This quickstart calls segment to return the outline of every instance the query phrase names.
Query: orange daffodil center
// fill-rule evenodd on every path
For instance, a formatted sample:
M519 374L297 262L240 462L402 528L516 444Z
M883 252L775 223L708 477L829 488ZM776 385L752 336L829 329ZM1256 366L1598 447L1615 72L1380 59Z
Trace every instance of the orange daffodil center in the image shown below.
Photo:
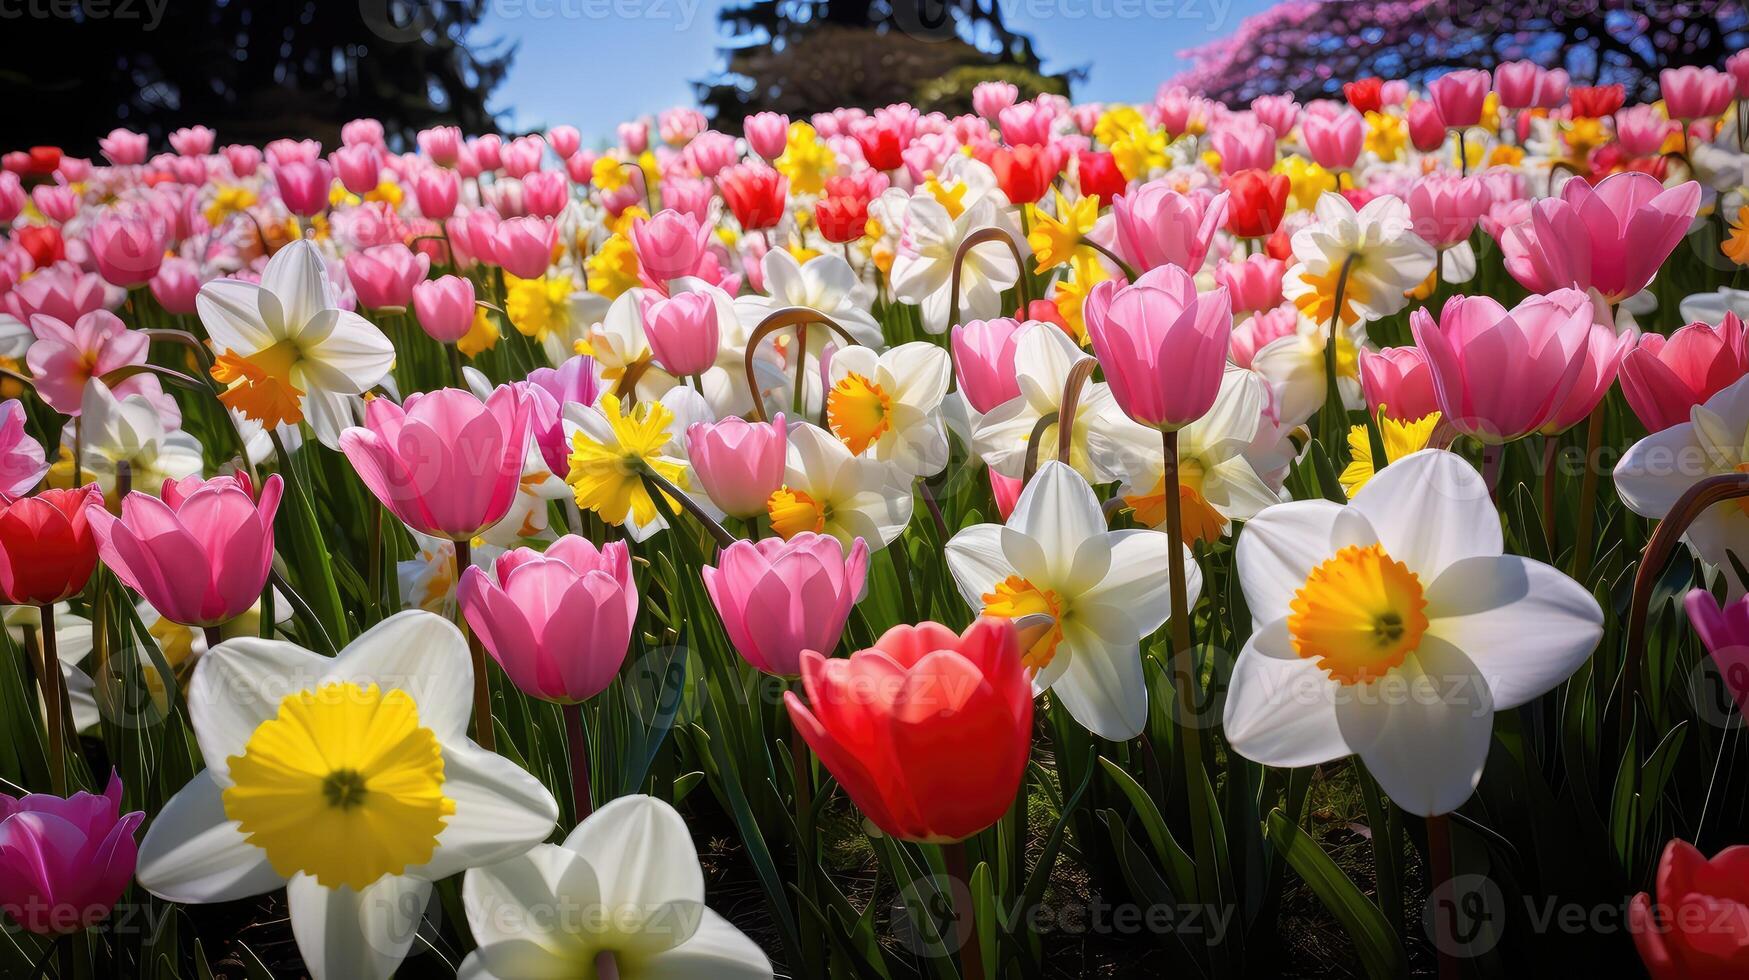
M302 422L301 398L306 392L293 381L293 373L301 359L301 353L295 341L284 340L247 356L228 350L219 353L211 370L214 379L229 386L219 397L222 403L269 427Z
M1012 619L1037 614L1048 614L1054 622L1022 653L1023 663L1034 675L1050 664L1064 636L1063 619L1066 610L1060 596L1053 590L1040 588L1019 575L1011 575L995 585L992 591L983 594L983 615Z
M842 438L853 454L859 455L891 428L892 398L879 384L860 374L851 372L835 384L828 396L828 420L833 432Z
M1288 626L1295 651L1312 660L1343 684L1354 684L1377 678L1402 663L1418 646L1428 627L1425 598L1419 577L1400 562L1393 560L1379 544L1347 547L1314 568L1292 600Z

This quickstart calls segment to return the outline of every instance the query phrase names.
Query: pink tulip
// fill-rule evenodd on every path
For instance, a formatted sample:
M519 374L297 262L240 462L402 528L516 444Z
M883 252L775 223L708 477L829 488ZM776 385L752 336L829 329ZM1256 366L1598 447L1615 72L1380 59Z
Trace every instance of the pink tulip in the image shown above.
M1036 101L1029 100L1015 103L1000 110L997 117L1003 140L1011 146L1024 145L1044 146L1050 142L1050 131L1055 119L1054 113L1046 106Z
M202 283L198 266L191 260L178 257L170 257L165 259L158 272L148 284L152 295L167 312L178 315L193 315L196 311L196 298Z
M999 117L1001 111L1015 103L1019 96L1019 91L1016 85L1005 82L981 82L974 86L972 94L972 103L974 111L987 122L995 122Z
M1501 107L1514 110L1528 108L1538 104L1538 92L1546 70L1528 59L1499 64L1494 70L1494 88L1499 97Z
M1215 234L1226 218L1227 194L1223 192L1211 198L1201 193L1181 194L1162 179L1143 184L1128 193L1116 196L1112 208L1116 253L1138 271L1143 272L1170 264L1194 273L1200 269Z
M1228 174L1247 169L1269 170L1274 164L1276 157L1276 133L1265 125L1253 123L1228 125L1210 137L1211 144L1220 157L1221 171Z
M1259 253L1249 256L1241 261L1228 261L1217 266L1214 275L1216 283L1227 288L1232 301L1235 314L1271 309L1281 304L1286 264L1281 260Z
M420 326L430 336L441 343L455 343L467 334L471 328L475 317L475 293L471 280L453 275L446 275L434 280L418 282L411 289L411 302Z
M496 226L491 235L491 255L508 273L522 279L540 278L552 262L553 252L557 244L557 228L551 221L534 217L519 217L506 220Z
M1450 72L1430 82L1428 86L1429 99L1437 106L1441 117L1449 128L1462 128L1478 125L1491 84L1489 73L1479 69L1466 69Z
M186 127L175 130L169 135L168 140L177 153L184 156L201 156L212 152L216 134L207 127L198 125L193 127Z
M1410 187L1406 200L1410 211L1413 231L1436 248L1449 248L1467 240L1491 202L1491 197L1486 186L1478 178L1462 177L1445 172L1422 177Z
M566 405L594 405L604 387L593 358L587 355L575 355L556 368L537 368L528 374L525 390L531 397L531 424L535 443L549 469L562 480L569 472L569 456L572 450L564 429L563 411Z
M40 935L66 935L98 924L108 917L133 877L138 856L135 836L146 815L142 810L121 814L123 786L113 769L106 791L100 796L81 791L66 799L46 794L32 794L17 798L0 793L0 906L21 928Z
M1252 369L1256 355L1273 341L1298 333L1300 318L1299 310L1291 302L1256 312L1238 323L1233 330L1229 345L1229 355L1235 364L1246 369Z
M1290 133L1299 123L1301 108L1291 94L1257 96L1251 103L1250 108L1260 122L1267 126L1278 136L1284 136Z
M459 128L451 126L440 126L420 131L416 137L417 144L432 161L441 167L452 167L458 160L461 148L461 133Z
M701 111L687 107L675 107L658 113L657 122L658 132L663 142L671 146L681 147L708 128L708 121Z
M7 312L21 321L30 322L36 315L42 315L73 324L83 316L104 309L108 297L105 282L99 275L84 273L69 263L57 263L20 282L0 299Z
M1163 430L1175 430L1201 417L1209 410L1219 389L1232 331L1232 304L1224 287L1199 295L1191 274L1175 266L1160 266L1126 287L1111 279L1095 285L1084 302L1083 319L1113 395L1124 413L1139 424Z
M527 174L521 178L524 206L529 214L544 218L558 218L570 200L569 182L565 174L555 171L535 171Z
M269 167L280 167L290 163L312 163L321 158L321 142L312 139L298 140L287 138L273 140L264 147Z
M1627 107L1617 112L1615 118L1618 142L1629 155L1635 157L1655 156L1661 153L1665 142L1669 135L1679 131L1679 124L1667 117L1653 105L1645 104Z
M401 407L384 397L367 402L365 426L348 428L340 436L340 447L368 487L392 513L416 531L453 540L469 540L504 517L516 497L529 440L530 410L528 395L514 388L501 385L484 403L467 391L449 388L410 395Z
M18 175L10 171L0 172L0 224L10 224L23 211L27 198Z
M1583 369L1595 312L1589 296L1576 290L1563 288L1547 295L1530 296L1509 311L1489 296L1453 296L1443 307L1438 322L1422 307L1409 318L1414 337L1432 371L1435 390L1444 422L1484 443L1497 444L1519 439L1548 425L1565 404Z
M722 170L736 162L738 153L735 139L727 134L710 130L701 133L687 144L683 152L683 158L700 177L713 177Z
M108 283L126 288L143 285L156 275L164 259L168 238L168 227L146 212L133 214L117 212L98 220L92 228L88 242L97 271Z
M352 119L341 127L341 141L344 146L368 145L382 149L385 144L385 133L383 125L380 120L369 118Z
M762 672L782 676L799 675L801 656L807 650L829 656L838 644L853 605L861 597L868 565L868 547L859 537L847 553L837 538L804 531L787 540L768 538L756 542L738 541L721 551L717 566L705 565L701 571L705 586L735 649L750 664Z
M371 144L344 145L329 157L335 172L345 189L355 195L363 195L375 190L378 184L382 163L379 151Z
M1585 420L1608 393L1615 382L1623 359L1635 346L1640 331L1631 327L1618 333L1612 325L1594 319L1579 356L1582 365L1573 387L1552 418L1540 431L1546 435L1556 435ZM1594 317L1607 317L1607 311L1594 309Z
M985 414L1021 393L1014 363L1016 346L1023 324L1013 318L997 318L989 320L977 320L951 327L951 347L959 391L975 411Z
M631 237L640 267L640 275L651 288L665 291L667 281L695 275L708 248L712 225L692 215L665 208L652 218L634 220Z
M1689 65L1678 68L1666 68L1659 73L1660 89L1667 112L1674 119L1686 121L1721 115L1729 106L1735 94L1736 87L1731 76L1712 68Z
M544 140L538 136L517 137L504 147L501 153L501 162L507 176L520 180L539 170L545 147Z
M787 116L771 112L761 112L745 118L743 128L750 147L754 153L769 162L777 159L785 149L790 121Z
M1704 589L1693 589L1686 595L1684 606L1690 623L1706 647L1741 714L1749 717L1749 595L1731 602L1721 608L1711 593Z
M492 576L473 566L463 572L458 591L459 606L472 629L519 690L535 698L563 704L580 703L602 692L616 678L627 653L640 600L631 573L629 550L623 542L610 542L599 548L585 538L565 534L541 552L519 547L498 557Z
M329 193L333 178L331 165L325 160L291 161L272 168L272 174L282 200L288 210L299 216L310 217L323 211L329 204Z
M732 415L716 423L693 423L686 432L688 455L695 475L712 502L729 515L746 518L765 513L767 500L783 484L787 447L787 424L781 412L768 423L753 423Z
M703 292L679 292L670 298L658 298L646 292L642 310L645 332L652 355L658 366L676 376L700 375L714 364L719 352L719 324L716 304L711 294Z
M137 133L118 127L107 136L99 140L100 149L106 159L114 166L136 166L144 163L147 157L148 147L148 138L145 134Z
M640 155L648 148L649 128L646 119L632 122L622 123L617 127L617 134L623 148L630 154L635 156Z
M63 224L72 219L78 212L80 205L79 197L68 187L56 184L38 184L30 193L32 203L44 216L54 223Z
M234 177L244 179L254 176L261 166L263 155L257 147L246 145L228 145L221 151Z
M466 142L467 152L481 173L491 174L499 170L503 164L503 140L498 134L487 133Z
M422 216L435 221L441 221L453 215L459 198L459 178L453 170L433 167L419 169L412 181L414 197Z
M424 280L431 262L426 255L417 255L403 244L378 245L346 255L345 262L347 275L360 305L368 309L379 309L387 307L404 307L409 304L414 286Z
M1560 199L1542 199L1533 206L1531 223L1510 229L1500 242L1509 274L1533 292L1547 292L1564 286L1598 290L1610 304L1618 303L1642 290L1686 234L1699 208L1702 187L1693 180L1666 190L1657 178L1638 171L1613 174L1594 186L1583 180L1569 180L1563 185Z
M567 159L577 153L581 145L581 134L577 128L567 125L562 125L551 128L546 135L546 142L552 148L555 155L561 159Z
M86 512L104 564L169 621L195 627L216 626L242 615L260 598L270 573L273 554L273 522L283 490L282 477L273 473L264 483L258 501L246 477L188 478L180 482L166 481L158 498L137 490L124 497L119 518L96 505Z
M1428 153L1439 150L1448 138L1447 126L1432 101L1422 100L1414 103L1409 107L1407 114L1409 135L1412 143L1419 152Z
M1621 388L1632 410L1649 432L1657 432L1690 420L1691 410L1749 373L1749 342L1743 322L1733 313L1727 311L1719 327L1698 321L1678 329L1667 338L1650 332L1640 336L1637 345L1625 355L1620 367Z
M1309 155L1319 166L1334 170L1347 170L1353 167L1358 158L1364 143L1365 126L1363 117L1354 109L1344 109L1338 113L1330 116L1308 113L1301 122L1301 133Z
M1432 371L1422 350L1416 347L1383 348L1375 353L1362 347L1359 353L1358 368L1362 389L1370 414L1376 415L1382 411L1387 418L1405 422L1418 420L1440 410Z
M1726 62L1726 71L1732 77L1735 87L1735 94L1738 99L1749 99L1749 50L1742 50L1732 55Z
M26 495L36 488L49 469L44 448L26 432L26 416L22 402L13 399L0 403L0 504Z
M36 385L36 391L42 400L61 414L79 416L86 383L121 368L146 363L149 340L145 333L128 329L119 318L103 309L82 316L72 325L47 315L32 316L30 326L37 339L27 350L26 361ZM162 390L152 375L137 375L113 386L118 398L134 391L156 395Z

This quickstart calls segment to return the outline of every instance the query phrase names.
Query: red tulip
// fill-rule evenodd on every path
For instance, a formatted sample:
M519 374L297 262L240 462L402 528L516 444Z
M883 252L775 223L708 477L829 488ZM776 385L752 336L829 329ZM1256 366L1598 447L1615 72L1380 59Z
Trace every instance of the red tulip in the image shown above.
M1709 861L1695 848L1682 840L1671 840L1661 858L1655 879L1656 901L1642 891L1629 904L1629 929L1652 980L1725 980L1749 976L1749 846L1728 846Z
M906 840L940 843L962 840L992 825L1009 809L1020 787L1030 749L1033 706L1031 685L1021 661L1016 630L1010 621L982 618L958 636L939 624L901 625L886 632L873 648L833 660L811 650L802 654L801 673L808 704L786 691L785 701L796 729L865 815L885 833Z
M869 198L853 188L846 193L838 194L831 193L820 199L815 208L815 219L821 233L830 243L842 244L857 240L864 236L868 221Z
M10 604L45 605L56 603L82 591L97 564L97 546L84 510L93 502L101 507L102 493L95 483L78 489L53 489L0 506L0 600Z
M1379 112L1383 104L1382 95L1383 79L1376 77L1370 77L1343 84L1343 91L1350 105L1359 112Z
M720 191L745 232L775 227L783 215L787 190L787 179L771 168L755 162L749 162L725 168L716 177Z
M1116 196L1125 193L1127 181L1117 166L1113 155L1108 152L1081 151L1077 154L1079 186L1083 196L1098 196L1102 207L1109 207Z
M37 269L45 268L65 258L65 242L58 228L51 225L33 225L17 229L14 233L14 240L30 255Z
M1232 175L1227 182L1228 199L1227 228L1234 235L1244 238L1261 238L1273 234L1283 217L1291 182L1285 174L1273 174L1258 170L1243 170Z
M997 148L992 154L989 163L996 176L999 185L1011 203L1018 205L1036 203L1049 189L1058 169L1056 156L1049 148L1027 144L1022 144L1011 148L1005 147Z
M1569 100L1574 116L1578 118L1599 118L1612 115L1623 106L1626 91L1622 85L1607 85L1609 86L1573 87L1569 90Z

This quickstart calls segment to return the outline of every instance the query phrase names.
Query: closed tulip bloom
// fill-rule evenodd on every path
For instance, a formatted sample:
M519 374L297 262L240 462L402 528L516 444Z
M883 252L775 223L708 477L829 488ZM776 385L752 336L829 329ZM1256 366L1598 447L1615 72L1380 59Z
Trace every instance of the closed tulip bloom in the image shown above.
M356 195L364 195L376 189L382 166L381 155L375 146L370 144L354 144L341 147L331 154L330 159L336 174L347 191Z
M643 308L644 331L655 362L669 373L678 376L700 375L715 363L719 350L719 323L715 298L708 292L678 292L670 298L654 298L646 293Z
M1256 170L1245 170L1232 175L1227 182L1228 203L1227 216L1227 230L1239 238L1264 238L1273 234L1281 223L1292 183L1288 176Z
M1414 232L1436 248L1448 248L1466 241L1493 199L1486 186L1477 178L1456 176L1447 172L1420 178L1410 188L1406 198Z
M1643 172L1616 173L1593 186L1585 180L1569 180L1563 185L1560 198L1540 200L1533 205L1531 223L1513 228L1500 240L1508 272L1529 290L1542 293L1565 286L1598 290L1609 303L1618 303L1643 289L1687 233L1701 202L1702 187L1692 180L1667 190L1657 178Z
M1171 264L1193 273L1200 269L1215 234L1226 218L1229 195L1224 192L1211 197L1201 194L1181 194L1163 180L1145 184L1115 199L1112 210L1116 236L1116 253L1140 272Z
M761 112L744 118L744 131L749 145L755 154L768 161L772 161L782 154L786 145L789 122L788 116L770 112Z
M951 345L958 389L969 405L980 414L986 413L1020 394L1020 381L1015 369L1015 352L1019 335L1025 324L1011 318L997 318L988 320L975 320L951 328Z
M527 394L502 385L483 402L467 391L449 388L411 395L399 407L386 397L368 401L364 426L347 428L340 436L340 447L370 490L393 513L415 531L456 541L469 540L504 517L516 497L530 435L530 408Z
M1343 94L1353 108L1361 112L1380 112L1383 106L1383 88L1384 80L1376 76L1363 78L1343 84Z
M1267 127L1257 123L1231 125L1210 136L1211 144L1220 157L1221 168L1225 173L1246 169L1266 170L1274 165L1276 153L1276 134Z
M762 230L776 226L784 214L788 185L788 180L775 170L761 164L749 162L729 167L719 172L716 177L721 194L744 231Z
M1416 102L1409 107L1407 114L1408 128L1411 142L1418 151L1425 153L1436 151L1444 144L1448 137L1446 124L1434 103L1429 100L1422 100Z
M1491 83L1489 72L1478 69L1468 69L1450 72L1428 83L1429 98L1437 107L1446 125L1454 129L1477 125L1480 121Z
M565 534L542 552L522 547L505 553L497 559L493 577L475 566L464 570L458 593L461 610L487 650L525 694L548 701L574 704L598 695L617 675L628 650L639 599L631 574L629 550L623 542L610 542L599 548L585 538Z
M87 507L94 503L101 508L102 493L96 483L77 489L53 489L0 505L0 603L46 606L82 592L97 563L97 546L88 521Z
M169 229L163 222L145 214L122 214L108 216L97 221L91 230L88 240L91 256L99 274L112 285L130 288L145 284L156 275L165 258L165 252L169 239Z
M807 650L829 656L838 644L851 609L862 593L868 564L868 544L858 537L847 551L835 537L803 531L786 540L775 538L737 542L722 550L716 565L701 568L705 586L736 650L751 666L770 675L793 676L801 672L801 657Z
M1703 588L1690 590L1684 601L1685 610L1690 624L1704 644L1740 713L1749 717L1749 597L1738 598L1721 607L1710 591Z
M203 282L198 265L191 260L179 257L169 257L164 260L157 273L148 284L152 295L167 312L178 315L194 315L197 310L196 299Z
M99 139L100 149L106 159L113 165L118 167L139 165L145 162L148 149L148 137L144 134L133 132L123 128L116 128L106 137Z
M994 151L989 162L999 186L1013 204L1032 204L1041 199L1049 188L1059 169L1057 156L1049 148L1024 143L1012 148L1000 147Z
M1082 316L1116 402L1133 421L1159 430L1176 430L1207 413L1219 389L1233 327L1231 303L1224 287L1199 295L1190 273L1167 265L1144 275L1132 285L1122 286L1109 279L1093 287L1084 304Z
M459 196L459 176L452 170L440 167L424 167L419 170L412 180L412 189L420 214L433 221L442 221L454 215Z
M526 174L521 179L523 205L529 214L536 217L551 219L558 217L569 201L569 185L566 175L560 172L535 170Z
M738 416L731 416L717 422L698 422L689 426L686 433L687 451L693 474L713 503L730 516L749 518L765 513L769 496L783 485L787 455L787 425L784 415L780 413L768 423L750 422Z
M1488 296L1453 296L1444 306L1437 321L1422 307L1409 318L1414 336L1432 370L1441 413L1454 428L1487 444L1503 443L1521 438L1550 424L1565 403L1583 370L1595 310L1586 294L1564 288L1546 296L1531 296L1509 310Z
M1538 93L1542 77L1546 72L1542 67L1529 60L1519 60L1496 65L1493 76L1494 90L1498 95L1501 107L1508 109L1523 109L1538 104Z
M419 325L430 336L441 343L455 343L467 334L472 327L475 316L476 302L472 280L452 275L445 275L437 279L416 283L411 290L411 300Z
M1214 276L1216 283L1226 288L1230 295L1235 313L1253 312L1271 309L1281 304L1283 280L1287 265L1280 260L1261 254L1253 254L1240 261L1224 262L1216 268Z
M1742 50L1732 55L1726 62L1726 71L1732 77L1735 87L1737 99L1749 99L1749 50Z
M1718 327L1704 322L1689 323L1667 337L1653 333L1641 334L1635 347L1624 355L1620 368L1622 391L1633 411L1649 432L1657 432L1690 420L1691 410L1749 373L1749 343L1744 324L1734 312L1727 312Z
M345 264L348 278L360 304L367 309L409 306L415 285L423 282L429 270L430 260L428 256L415 253L405 245L396 243L376 246L347 254Z
M1686 841L1672 839L1661 856L1654 881L1654 895L1642 891L1629 902L1627 922L1639 953L1653 980L1729 980L1749 974L1749 876L1749 846L1726 846L1710 860Z
M708 247L712 225L692 215L666 208L651 218L633 220L631 237L638 260L641 277L653 288L662 289L669 280L696 275Z
M244 476L165 481L159 498L136 490L123 499L119 518L100 507L90 509L88 517L103 563L169 621L192 627L216 626L242 615L260 599L271 568L274 551L273 521L284 489L280 474L272 474L263 485L258 501Z
M1347 109L1330 116L1309 113L1301 123L1301 133L1309 155L1319 166L1333 170L1346 170L1353 167L1363 147L1365 132L1365 121L1358 111Z
M19 798L0 793L0 907L18 926L38 935L66 935L96 925L108 917L133 877L138 855L135 836L146 815L141 811L121 814L122 784L113 769L106 790L101 796L80 791L65 799L47 794L32 794Z
M327 161L318 159L313 161L294 160L271 167L272 175L282 201L293 214L305 217L315 216L327 208L329 201L329 192L333 179L333 168Z
M1688 121L1721 115L1729 106L1735 94L1735 85L1731 76L1710 67L1687 65L1677 68L1666 68L1659 73L1660 91L1668 113L1672 119Z
M527 216L505 220L493 229L490 241L492 258L510 274L523 279L541 278L551 263L557 239L557 229L553 222L538 217Z
M1361 383L1369 414L1375 415L1382 411L1388 419L1403 422L1415 421L1440 410L1431 369L1421 348L1415 347L1386 348L1376 352L1360 348L1358 367Z
M873 648L833 660L811 650L802 656L801 674L807 705L791 691L784 695L795 728L868 819L888 835L910 841L944 843L962 840L990 826L1009 808L1018 792L1031 746L1032 688L1021 660L1013 624L983 617L959 636L939 624L901 625L886 632Z
M1647 104L1626 108L1615 115L1617 139L1623 149L1634 158L1659 155L1667 138L1674 132L1678 131L1679 124L1666 116L1654 106Z

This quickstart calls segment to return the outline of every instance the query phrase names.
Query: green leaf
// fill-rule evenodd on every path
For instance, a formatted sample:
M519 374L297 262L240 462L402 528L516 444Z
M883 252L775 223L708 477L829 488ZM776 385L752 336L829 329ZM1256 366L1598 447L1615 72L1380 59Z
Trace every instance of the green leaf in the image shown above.
M1268 835L1295 870L1336 918L1353 941L1367 975L1378 980L1408 976L1406 956L1398 937L1393 933L1380 910L1368 900L1317 843L1277 809L1268 816Z

